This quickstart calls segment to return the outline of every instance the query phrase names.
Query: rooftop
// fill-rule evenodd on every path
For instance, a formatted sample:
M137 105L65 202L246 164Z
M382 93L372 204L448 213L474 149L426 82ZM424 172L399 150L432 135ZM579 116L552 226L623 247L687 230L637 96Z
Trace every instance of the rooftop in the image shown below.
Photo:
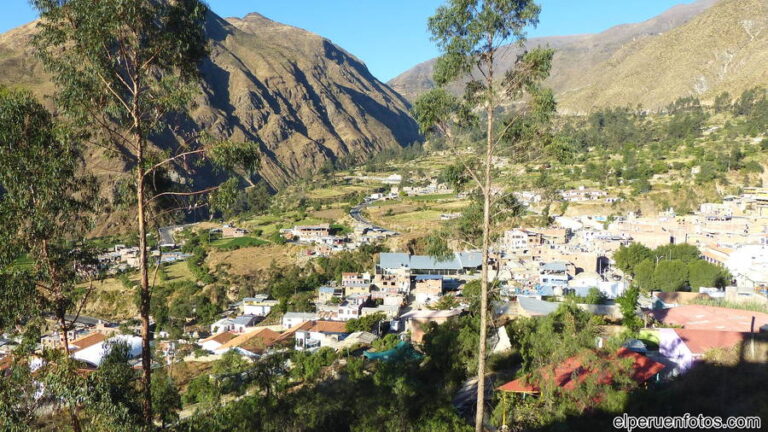
M686 305L667 309L652 311L651 315L661 323L680 325L686 329L745 332L758 331L761 326L768 324L768 314L759 312L710 306L696 305Z
M394 269L401 268L439 270L461 270L465 268L472 268L479 267L482 263L482 255L478 252L461 252L446 260L441 260L435 257L422 255L411 255L404 253L380 253L379 265L384 268Z
M579 383L584 382L588 375L601 374L598 379L601 384L608 384L613 380L609 373L592 370L584 366L582 356L573 356L563 362L554 369L554 378L556 385L566 390L573 390ZM626 348L621 348L614 354L607 357L610 361L628 358L633 360L630 373L633 380L638 383L643 383L665 368L664 365ZM540 393L540 387L527 381L527 378L519 378L501 386L497 389L504 392L525 393ZM552 372L543 367L540 371L542 375L552 376Z
M748 333L725 331L687 329L686 329L659 329L662 330L669 330L674 331L690 350L693 354L703 354L712 349L721 348L727 349L737 345L743 341Z
M73 351L79 351L102 342L106 340L107 336L101 333L96 332L70 342L70 346Z

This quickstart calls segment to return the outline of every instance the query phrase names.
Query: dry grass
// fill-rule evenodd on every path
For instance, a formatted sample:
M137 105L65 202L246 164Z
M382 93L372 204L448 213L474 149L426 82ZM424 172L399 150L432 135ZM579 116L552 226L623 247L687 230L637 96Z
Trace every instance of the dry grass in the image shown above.
M215 268L220 264L224 264L229 266L228 272L234 275L251 275L263 270L268 269L274 261L277 265L287 265L295 262L297 254L304 248L293 245L272 245L259 247L245 248L232 251L211 251L208 256L207 263L210 268Z

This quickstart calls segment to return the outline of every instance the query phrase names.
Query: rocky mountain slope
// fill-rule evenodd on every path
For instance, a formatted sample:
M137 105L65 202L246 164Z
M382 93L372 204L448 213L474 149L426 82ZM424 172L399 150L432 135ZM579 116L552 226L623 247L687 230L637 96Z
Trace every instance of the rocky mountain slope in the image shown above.
M547 83L561 98L561 108L566 111L584 109L577 98L565 98L561 97L590 84L592 79L599 78L593 75L603 75L600 67L620 51L624 50L629 46L639 46L687 23L714 5L719 0L699 0L692 3L675 6L658 16L643 22L616 26L598 34L594 34L533 38L528 41L527 47L549 46L556 50L552 74ZM392 87L411 100L434 85L431 78L434 59L417 66L388 82ZM514 61L520 49L514 47L508 47L503 51L498 67L504 69L508 68ZM606 74L605 79L610 81L611 77Z
M659 108L682 96L695 95L704 100L711 100L719 94L726 91L735 96L752 87L768 85L768 0L722 0L689 22L661 35L627 44L605 61L584 71L582 78L568 91L562 93L560 98L562 105L578 111L587 111L598 106L640 104L649 108Z
M329 160L348 158L360 160L384 148L411 144L419 139L418 128L409 114L409 103L390 88L373 77L362 62L325 38L297 28L277 23L257 14L224 20L212 13L206 25L211 45L211 57L201 65L202 93L191 112L195 128L207 130L222 138L258 141L263 155L259 175L277 189L293 179L314 172ZM42 98L49 98L54 89L38 62L34 59L28 42L35 29L35 22L0 35L0 84L31 89Z

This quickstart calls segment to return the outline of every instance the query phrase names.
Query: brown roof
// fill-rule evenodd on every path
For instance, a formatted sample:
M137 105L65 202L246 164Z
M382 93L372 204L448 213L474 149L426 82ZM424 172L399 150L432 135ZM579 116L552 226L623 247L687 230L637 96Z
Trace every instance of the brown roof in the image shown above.
M554 368L554 375L544 367L540 369L541 375L546 378L553 378L556 385L565 390L573 390L590 375L595 375L600 384L609 384L613 381L612 376L604 371L593 370L583 365L583 359L579 356L573 356ZM632 379L640 384L648 380L661 371L666 366L640 354L631 351L626 348L620 348L616 353L606 358L611 361L616 361L627 358L632 360L631 370L628 371ZM535 394L540 392L539 386L534 383L528 382L531 377L515 379L497 388L498 390L506 392Z
M89 347L97 344L106 340L107 336L99 332L95 332L81 338L71 341L70 344L71 349L75 352L85 349Z
M332 321L315 321L312 326L308 331L314 332L327 333L347 333L346 326L346 322Z
M279 338L280 334L267 328L262 328L238 336L221 345L218 349L240 348L252 351L256 349L257 351L270 346Z
M297 331L308 330L314 325L311 321L306 321L296 325L282 333L276 342L279 342L287 339L293 336Z
M203 343L213 341L222 344L226 343L233 339L238 335L230 331L226 331L228 332L223 332L212 336L205 339L200 342Z
M719 348L730 348L742 342L748 333L725 331L706 330L684 329L673 329L690 350L693 354L702 354L712 349Z
M768 324L768 314L752 311L701 305L686 305L667 309L652 311L651 315L662 323L680 325L687 329L745 332L757 331L764 325ZM754 328L752 323L754 318Z

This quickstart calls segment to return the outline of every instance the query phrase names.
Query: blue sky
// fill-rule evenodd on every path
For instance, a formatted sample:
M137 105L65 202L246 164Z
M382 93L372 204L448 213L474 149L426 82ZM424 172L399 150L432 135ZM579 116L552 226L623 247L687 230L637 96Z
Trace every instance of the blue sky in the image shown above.
M426 30L426 20L444 0L207 0L214 12L224 17L243 16L250 12L258 12L274 20L307 29L330 39L366 62L373 74L385 82L414 65L438 55ZM690 3L692 0L539 0L543 10L539 27L530 31L529 36L562 35L599 32L615 25L631 22L639 22L657 15L675 4ZM0 18L0 33L35 19L35 14L26 0L3 0L3 9Z

